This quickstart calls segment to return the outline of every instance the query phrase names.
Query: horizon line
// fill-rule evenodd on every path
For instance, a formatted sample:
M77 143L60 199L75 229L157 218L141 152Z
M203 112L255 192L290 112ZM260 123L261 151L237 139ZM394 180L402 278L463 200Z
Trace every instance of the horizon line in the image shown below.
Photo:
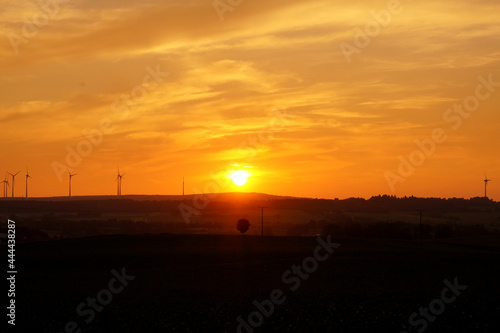
M440 199L444 200L455 199L469 200L478 198L481 199L486 199L495 203L500 202L487 197L481 196L476 196L467 198L463 197L437 197L429 196L431 197L407 196L399 196L387 194L383 194L373 195L368 198L366 197L360 197L330 198L308 197L285 195L280 195L257 192L219 192L215 193L184 194L124 194L119 196L115 194L78 195L67 196L32 196L27 198L22 196L11 198L13 197L0 197L0 200L7 201L37 199L67 199L69 200L77 198L82 199L96 197L105 197L114 198L140 196L147 197L147 196L154 197L187 197L191 198L197 195L206 195L210 196L242 194L243 195L261 195L286 199L300 199L323 200L337 200L360 199L368 200L377 197L392 197L398 199L410 198L423 199ZM209 199L210 200L214 200L215 198Z

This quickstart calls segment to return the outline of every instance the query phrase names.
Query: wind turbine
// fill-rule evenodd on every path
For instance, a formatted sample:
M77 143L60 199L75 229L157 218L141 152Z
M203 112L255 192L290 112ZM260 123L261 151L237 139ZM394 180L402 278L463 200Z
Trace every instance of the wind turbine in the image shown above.
M26 169L26 173L27 171L26 176L26 198L28 198L28 178L32 178L29 174L27 167Z
M69 176L69 197L71 197L71 181L72 177L76 175L76 173L74 174L70 174L72 173L68 170L70 169L67 169Z
M11 188L12 190L12 198L14 198L14 194L15 182L15 176L18 174L19 174L20 171L17 172L17 173L13 174L9 172L7 173L12 176L12 184Z
M10 186L8 181L7 178L7 173L5 176L5 179L1 182L4 183L4 198L7 198L8 194L8 186Z
M488 179L486 174L485 172L485 177L484 181L485 185L485 198L487 198L487 183L493 179Z
M116 177L117 185L117 196L121 196L121 185L122 179L125 174L126 173L120 174L120 172L118 168L117 175L117 179Z

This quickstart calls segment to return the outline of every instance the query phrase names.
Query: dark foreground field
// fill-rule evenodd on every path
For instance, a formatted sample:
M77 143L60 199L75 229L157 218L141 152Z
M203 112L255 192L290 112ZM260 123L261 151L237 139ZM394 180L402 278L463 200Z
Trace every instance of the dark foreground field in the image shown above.
M278 289L284 292L270 317L250 316L256 326L262 317L263 321L254 332L399 332L404 330L415 332L424 325L420 315L414 319L421 322L415 327L409 325L409 316L441 296L446 280L468 286L448 304L439 301L431 303L440 314L431 317L426 332L499 332L500 260L500 241L493 239L486 239L425 243L395 241L334 239L342 245L314 270L313 261L305 261L311 272L304 281L293 273L281 278L294 265L302 265L305 258L313 256L318 243L316 238L265 238L263 245L258 237L191 235L127 235L44 242L17 245L16 256L18 270L16 332L93 332L237 332L238 315L248 322L248 315L257 310L253 302L268 300L272 291ZM99 313L86 304L81 305L81 316L76 313L77 306L98 295L105 304ZM125 286L114 280L111 271L123 272L136 278L124 282ZM325 258L327 252L322 250L317 253ZM450 299L455 295L450 292L444 295ZM444 310L438 307L445 304Z

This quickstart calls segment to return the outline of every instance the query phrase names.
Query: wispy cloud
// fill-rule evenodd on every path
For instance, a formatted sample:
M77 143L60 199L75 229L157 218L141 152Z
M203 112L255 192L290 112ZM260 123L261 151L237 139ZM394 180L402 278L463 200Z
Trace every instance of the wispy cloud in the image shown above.
M261 176L253 178L256 191L318 196L349 196L356 190L363 197L387 191L381 172L412 146L415 139L425 137L435 127L444 126L442 116L445 110L471 93L477 76L491 73L500 82L500 53L497 48L500 25L497 16L500 6L496 1L465 1L405 2L403 13L393 17L391 23L348 65L339 47L340 42L352 42L356 27L362 27L373 18L370 12L385 9L387 2L298 1L245 1L221 21L210 2L196 0L180 1L88 1L72 0L61 4L57 14L15 53L7 36L0 43L0 61L2 96L0 103L1 152L8 168L26 164L28 152L39 159L29 161L41 169L48 170L51 160L64 160L65 146L78 144L84 130L97 128L101 119L110 118L115 128L81 165L81 175L105 167L128 166L135 192L171 193L170 178L188 174L201 181L238 156L238 146L249 136L258 134L268 123L274 109L286 107L297 117L276 134L272 144L258 148L258 158L251 162ZM490 153L496 144L499 92L482 104L460 131L453 134L416 177L426 177L439 172L453 178L458 171L448 169L466 159L481 173L486 168L498 173L499 157ZM170 75L143 99L134 103L126 118L112 111L113 102L142 83L146 66L158 66ZM41 9L37 3L3 0L0 16L0 34L22 33L24 18L30 20ZM133 172L165 172L164 181L134 182ZM410 181L401 188L401 194L419 190L419 185ZM307 179L308 187L292 186L290 180ZM35 194L59 194L57 189L46 188ZM470 196L476 193L468 187L456 195ZM97 184L98 191L106 194L106 186ZM54 176L46 170L46 178Z

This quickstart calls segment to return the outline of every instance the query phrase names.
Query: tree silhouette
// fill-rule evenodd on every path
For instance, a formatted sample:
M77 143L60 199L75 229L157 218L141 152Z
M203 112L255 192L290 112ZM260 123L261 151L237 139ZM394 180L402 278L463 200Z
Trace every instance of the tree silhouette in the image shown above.
M237 228L243 235L249 228L250 224L248 220L246 219L239 219L237 224Z

